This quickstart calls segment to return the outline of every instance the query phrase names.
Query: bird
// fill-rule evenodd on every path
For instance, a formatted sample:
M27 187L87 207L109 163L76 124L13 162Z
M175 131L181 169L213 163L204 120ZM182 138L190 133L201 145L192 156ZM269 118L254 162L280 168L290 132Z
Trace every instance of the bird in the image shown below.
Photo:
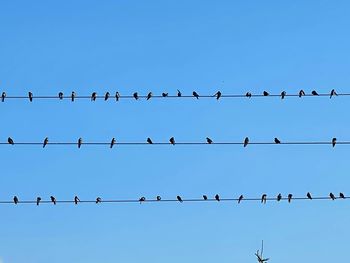
M43 144L43 148L45 148L49 141L48 137L47 136L44 140Z
M95 204L101 203L101 201L102 201L100 197L97 197L95 202L97 203Z
M36 204L38 207L41 200L41 197L37 197L36 202Z
M178 194L177 199L178 201L182 203L184 201L182 199Z
M113 147L116 142L116 139L114 138L113 137L110 144L110 148L114 148Z
M340 198L345 199L345 197L343 193L341 192L340 191L339 196Z
M174 137L171 137L169 140L169 142L173 145L175 145L175 141Z
M156 199L157 201L161 201L161 197L159 196L157 196Z
M208 136L206 139L206 140L208 144L212 144L213 143L212 138L211 140Z
M105 94L104 100L107 101L109 99L110 95L109 91L108 93L107 91Z
M335 195L331 192L329 195L329 197L333 200L337 199L336 198Z
M284 99L286 95L286 91L282 91L281 94L281 99Z
M337 91L336 93L335 89L332 89L330 94L330 98L332 98L334 96L338 96Z
M147 143L149 144L153 144L153 140L152 142L151 138L147 138Z
M293 195L292 194L288 194L288 202L290 203L292 199Z
M91 101L95 101L97 97L97 93L95 92L93 92L91 96Z
M199 95L196 91L192 91L194 92L192 93L195 98L199 99Z
M312 200L312 197L309 191L307 194L307 198L311 200Z
M15 204L17 205L19 201L18 197L16 196L15 195L13 199L14 203Z
M245 96L248 98L251 98L252 96L253 95L249 92L247 92Z
M314 96L318 96L319 94L314 90L310 93Z
M64 93L60 92L58 94L59 99L62 100L63 98L63 94Z
M10 145L14 145L14 142L12 138L10 137L8 137L8 142Z
M282 194L280 192L277 196L277 201L281 201L282 199Z
M243 200L244 196L242 195L240 195L238 199L238 204Z
M281 142L278 138L274 138L274 141L276 144L280 144Z
M263 194L261 198L261 203L264 203L265 204L267 200L267 195L265 194Z
M120 96L119 92L116 92L115 97L117 102L118 101L119 101Z
M300 90L299 93L299 98L302 98L300 97L305 96L305 92L302 90Z
M162 96L163 97L168 97L168 93L164 93L163 91Z
M337 139L335 138L333 138L332 141L332 147L335 147Z
M71 101L74 102L76 95L76 94L73 90L71 96Z
M79 138L78 141L78 148L80 148L82 144L82 138Z
M249 139L247 136L244 140L244 142L243 146L246 147L249 143Z
M182 94L180 90L177 90L177 96L180 97L182 96Z
M219 90L218 92L213 95L217 97L216 98L218 101L222 95L222 94Z
M215 200L220 201L220 198L218 194L215 195Z
M77 195L76 197L75 195L74 200L75 205L79 204L77 203L80 202L80 200Z
M207 195L203 195L203 199L205 200L209 200L208 199Z
M149 100L152 96L152 92L149 92L146 99Z
M146 198L144 197L142 197L139 199L140 205L141 203L146 201Z
M139 98L138 93L136 92L132 94L134 95L132 96L136 99L134 100L138 100Z
M31 103L33 100L33 93L32 92L28 92L28 96Z
M263 94L263 96L269 96L269 93L266 91L264 91Z
M2 92L1 99L3 103L6 97L6 92Z
M55 206L56 204L56 198L54 196L50 196L51 201Z

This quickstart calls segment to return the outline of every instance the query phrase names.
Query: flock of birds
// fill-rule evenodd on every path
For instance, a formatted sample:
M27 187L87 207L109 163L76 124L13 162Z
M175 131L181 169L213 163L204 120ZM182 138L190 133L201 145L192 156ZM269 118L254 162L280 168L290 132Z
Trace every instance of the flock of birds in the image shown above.
M209 199L207 195L203 195L202 198L203 201L215 200L219 202L222 200L236 200L240 204L246 198L242 195L235 199L221 199L219 195L215 194L214 199ZM281 193L274 198L269 198L269 200L277 200L275 201L287 200L289 204L293 199L293 194L288 194L287 198L283 198ZM331 191L328 198L332 200L338 199L348 199L341 191L337 198ZM167 201L177 201L181 203L185 201L195 201L192 199L184 200L180 195L176 195L176 200L164 200ZM260 199L262 204L266 204L268 199L267 194L263 194ZM307 199L312 200L313 198L310 192L307 192L306 197L299 197L295 199ZM50 202L56 205L58 202L54 196L50 196ZM13 199L13 203L17 205L20 201L18 197L14 195ZM77 195L72 202L76 205L81 201ZM138 200L140 204L147 201L146 197L142 196ZM42 202L42 198L37 196L36 203L37 207ZM101 197L97 197L94 203L98 204L103 202ZM156 199L152 199L151 201L162 201L161 196L156 196ZM108 200L107 202L119 202L115 200L114 201ZM248 199L246 200L257 200L255 199ZM321 197L322 200L326 198ZM89 201L82 201L85 202L91 202ZM200 201L197 198L196 201ZM135 200L129 200L131 202ZM68 200L63 202L69 202Z
M117 91L114 96L115 100L118 101L122 98L134 98L136 101L143 97L149 100L153 97L158 97L156 98L165 97L163 98L170 97L183 97L181 91L177 90L177 94L174 96L168 95L170 94L164 92L160 95L154 95L151 91L145 96L141 96L138 92L134 92L131 96L121 96L119 92ZM270 96L270 93L266 91L263 91L262 95L254 95L250 92L248 92L244 95L228 95L224 96L221 91L217 91L214 95L208 96L201 96L204 97L213 97L218 100L222 97L244 97L250 98L253 96L266 96L264 97ZM88 98L88 96L78 97L76 93L73 91L70 96L65 97L63 92L59 92L57 98L61 100L65 98L70 98L72 102L77 98ZM90 97L91 101L95 101L98 97L97 92L93 92ZM106 101L112 97L110 92L106 92L104 96L102 96L104 99ZM338 96L337 92L333 88L329 94L330 98L334 96ZM35 97L32 92L28 92L28 98L31 103ZM198 99L201 97L198 92L194 91L192 93L192 97ZM287 91L282 91L279 96L283 99L287 96L291 96L291 95L287 95ZM307 95L304 90L300 90L297 96L302 97ZM2 92L1 97L1 101L4 102L7 97L6 92ZM314 90L311 92L311 96L318 96L321 94ZM8 97L11 98L26 98L24 97ZM277 95L272 95L275 96ZM293 96L297 95L292 95ZM45 97L40 97L43 98Z

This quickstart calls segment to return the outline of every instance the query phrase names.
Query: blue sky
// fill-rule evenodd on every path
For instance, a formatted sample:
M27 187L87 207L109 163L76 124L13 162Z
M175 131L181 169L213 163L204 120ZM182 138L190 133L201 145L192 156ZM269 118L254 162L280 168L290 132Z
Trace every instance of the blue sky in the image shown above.
M349 92L350 40L348 33L350 4L345 1L189 1L84 1L24 1L0 2L0 89L11 95L26 95L28 91L41 95L68 94L74 91L81 95L118 91L122 94L175 93L178 88L186 95L195 90L202 94L213 94L219 89L224 93L259 93L263 91L295 93L300 90L326 92L334 88L339 92ZM347 201L295 202L291 204L271 202L264 206L259 203L191 203L72 205L20 205L0 206L0 259L3 263L110 262L254 262L254 253L264 238L266 256L271 256L271 262L345 261L347 257L347 242L350 231L345 227L350 219ZM21 200L54 195L59 199L68 199L78 195L81 199L154 197L173 198L179 194L185 198L196 198L202 195L230 197L287 194L303 196L309 191L316 195L326 195L330 192L348 191L348 150L346 145L330 146L248 146L213 146L207 147L116 147L111 150L106 147L46 147L1 146L0 200L6 200L17 194ZM166 141L172 136L181 141L204 140L208 135L215 141L240 141L248 135L252 141L268 141L277 136L283 141L349 139L348 97L339 97L331 100L327 98L305 98L233 100L165 100L108 102L83 100L72 103L68 101L26 101L10 100L0 104L1 116L0 140L5 142L9 135L17 141L41 141L47 136L53 141L74 141L81 137L86 141L108 141L114 136L120 141L143 141L150 136L156 141Z

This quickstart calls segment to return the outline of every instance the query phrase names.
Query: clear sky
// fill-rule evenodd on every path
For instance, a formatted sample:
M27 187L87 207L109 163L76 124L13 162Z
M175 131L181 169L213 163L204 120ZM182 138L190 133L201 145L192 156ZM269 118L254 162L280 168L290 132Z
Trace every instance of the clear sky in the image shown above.
M195 90L200 94L213 94L219 89L224 93L262 93L262 91L296 93L300 90L326 92L334 88L339 92L350 92L349 11L350 3L346 1L114 1L4 1L0 1L0 91L5 90L8 95L26 95L29 90L38 95L55 95L60 91L69 94L74 90L78 95L119 91L123 95L169 92L174 95L179 88L185 95ZM233 203L166 203L81 205L0 205L0 263L45 263L72 262L76 263L149 262L155 263L202 262L255 262L254 253L264 238L266 256L271 256L271 262L345 262L348 258L349 218L349 202L337 201L271 202L263 206L259 202ZM348 146L261 146L211 146L138 147L118 146L111 150L103 146L84 146L79 150L75 147L1 146L0 199L7 200L16 195L22 200L55 195L57 199L71 199L77 194L81 199L154 197L173 198L178 194L186 198L196 198L206 194L211 197L218 193L223 197L260 196L263 192L275 197L278 193L304 196L308 190L314 195L328 195L329 191L350 193ZM86 141L109 141L113 136L119 141L143 141L150 136L155 141L167 141L172 135L179 141L199 141L208 136L215 141L241 141L248 135L252 141L272 141L276 136L285 141L322 140L349 140L349 97L323 98L254 99L196 100L107 101L44 101L10 100L0 103L1 118L0 139L4 143L9 135L16 141L41 141L47 136L53 141L74 141L81 137Z

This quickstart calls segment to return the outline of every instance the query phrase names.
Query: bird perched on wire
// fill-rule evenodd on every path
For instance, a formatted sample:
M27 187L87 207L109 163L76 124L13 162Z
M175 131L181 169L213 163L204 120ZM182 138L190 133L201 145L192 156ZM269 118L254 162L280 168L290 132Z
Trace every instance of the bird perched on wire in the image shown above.
M215 200L218 201L220 201L220 198L218 194L215 195Z
M140 205L141 203L146 201L146 198L144 197L142 197L139 199Z
M76 197L75 195L74 200L75 205L79 204L77 203L80 202L80 200L77 195Z
M330 98L332 98L334 96L338 96L337 91L336 93L335 89L332 89L330 94Z
M6 97L6 92L2 92L1 99L3 103Z
M17 205L19 201L18 197L16 196L15 195L13 199L14 203L15 204Z
M41 201L41 197L37 197L36 202L36 204L38 207Z
M157 196L156 199L157 201L161 201L161 196Z
M212 138L211 140L208 136L206 139L206 140L208 144L212 144L213 143Z
M243 200L244 196L242 195L240 195L238 199L238 204Z
M63 98L63 93L61 92L58 93L58 97L61 101Z
M261 198L261 203L267 204L266 203L267 199L267 195L265 194L263 194Z
M48 137L47 136L44 140L43 144L43 148L45 148L49 141Z
M168 97L168 93L164 93L163 91L162 96L163 97Z
M108 93L107 91L105 94L104 100L107 101L109 99L110 95L109 91Z
M149 144L153 144L153 140L152 142L151 138L147 138L147 143Z
M91 96L91 101L95 101L97 97L97 93L95 92L93 92Z
M153 95L152 92L149 92L146 99L147 100L151 99L152 95Z
M199 94L195 91L193 91L192 95L197 99L199 99Z
M102 201L100 197L97 197L95 202L97 203L95 204L101 203L101 201Z
M314 90L310 93L314 96L318 96L319 94Z
M116 92L115 97L117 102L118 101L119 101L120 96L119 92Z
M340 198L345 199L345 195L341 192L340 191L339 196Z
M335 195L331 192L329 195L329 197L333 200L337 199L336 198Z
M307 194L307 198L311 200L312 200L312 197L309 191Z
M78 141L78 148L81 148L82 142L82 138L79 138Z
M249 143L249 139L247 136L244 140L243 146L246 147Z
M170 144L175 145L175 141L174 137L171 137L169 140Z
M248 98L251 98L252 96L253 95L249 92L247 92L245 96Z
M300 90L299 93L299 98L302 98L300 97L305 96L305 92L302 90Z
M181 91L177 89L177 96L179 97L183 96L182 95Z
M278 202L281 201L282 197L281 193L280 192L277 196L277 200Z
M76 95L77 94L73 91L72 90L71 97L71 101L74 102Z
M56 204L56 198L54 196L50 196L51 201L55 206Z
M286 95L286 91L282 91L281 94L281 99L284 99Z
M184 201L182 199L178 194L177 199L178 201L182 203Z
M208 198L207 195L203 195L203 198L205 201L209 199Z
M28 92L29 101L32 102L33 100L33 93L32 92Z
M288 194L288 203L290 203L292 199L293 195L292 194Z
M276 144L280 144L281 142L278 138L274 138L274 141Z
M12 138L10 137L8 137L8 142L10 145L14 145L14 142Z
M132 96L136 99L134 100L138 100L139 98L138 93L136 92L132 94L134 95Z
M332 141L332 147L335 147L337 139L335 138L333 138Z
M114 148L113 147L116 142L116 139L114 138L113 137L110 144L110 148Z
M219 91L214 94L214 95L218 101L221 97L222 95L223 94Z
M263 96L269 96L269 93L266 91L264 91L263 94Z

